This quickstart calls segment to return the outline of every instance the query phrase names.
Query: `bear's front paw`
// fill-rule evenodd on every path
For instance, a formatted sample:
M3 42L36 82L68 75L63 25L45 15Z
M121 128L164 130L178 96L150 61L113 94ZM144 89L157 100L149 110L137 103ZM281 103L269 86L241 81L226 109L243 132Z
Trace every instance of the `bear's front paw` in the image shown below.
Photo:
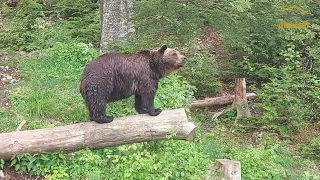
M153 109L149 111L149 113L151 116L155 116L159 115L162 111L162 110L158 108L159 109Z
M113 121L114 119L115 118L111 116L107 116L107 117L100 119L95 119L94 121L100 124L107 123L109 123Z

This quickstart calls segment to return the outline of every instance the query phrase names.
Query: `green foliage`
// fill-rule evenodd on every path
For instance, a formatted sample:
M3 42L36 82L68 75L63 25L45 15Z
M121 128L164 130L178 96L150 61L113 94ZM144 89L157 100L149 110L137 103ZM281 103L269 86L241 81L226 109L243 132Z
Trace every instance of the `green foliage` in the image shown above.
M43 153L39 154L36 154L32 155L28 154L16 155L11 158L10 168L11 167L13 167L17 172L22 173L26 173L30 175L31 176L44 176L46 172L52 171L52 168L59 166L63 166L66 162L66 158L63 154L57 153Z
M285 178L286 176L286 169L280 164L278 155L275 151L274 149L247 149L249 150L242 151L238 151L236 152L232 155L233 159L237 160L241 162L241 168L242 174L244 179L252 180L265 179L269 179L280 180Z
M2 170L4 166L5 163L3 159L0 159L0 170Z
M315 174L311 172L311 174L309 171L305 171L307 172L304 172L303 177L303 179L308 180L315 180L320 179L320 174Z
M41 5L41 1L37 0L21 0L19 4L17 12L16 17L20 19L20 18L25 20L24 22L26 26L27 30L31 30L39 27L38 26L39 21L41 21L44 16L43 11L43 6Z
M54 170L45 177L49 179L58 179L58 177L77 179L81 179L85 178L90 179L168 179L201 179L200 177L204 175L208 166L211 162L207 155L202 152L203 143L194 143L169 140L168 141L158 142L150 142L145 144L139 143L111 148L106 148L102 150L90 150L88 149L79 151L70 157L68 163L65 165L59 165L59 167L51 168Z
M46 174L45 177L48 180L68 180L70 176L69 175L67 172L67 167L65 166L56 166L51 169L53 169L51 173Z
M199 34L199 28L202 28L208 20L207 19L212 15L205 11L200 11L198 6L193 3L187 6L185 6L181 3L177 1L162 1L152 0L150 1L134 1L133 16L133 20L135 25L136 31L134 39L139 39L140 42L143 43L143 47L150 47L150 42L156 46L161 46L162 44L166 44L169 46L173 45L178 46L184 45L186 43L191 43Z
M11 50L31 51L50 48L57 42L75 42L94 43L95 47L98 47L100 29L99 24L99 12L97 7L90 1L85 0L76 2L68 1L58 1L49 9L43 6L42 1L30 0L22 0L17 11L10 10L5 7L4 15L5 19L3 23L4 28L0 33L0 49ZM5 18L11 18L8 20Z
M307 142L305 143L300 145L300 149L302 153L305 157L312 158L320 160L320 140L316 138L310 141L311 142Z
M89 150L81 150L74 155L69 165L68 166L69 172L69 176L73 179L80 179L84 177L88 178L89 179L103 179L103 174L105 170L104 169L105 161L102 156L100 156Z
M286 51L282 51L283 60L287 63L280 68L282 69L274 70L274 78L272 78L270 83L266 83L260 91L259 89L259 95L263 100L263 107L265 112L264 121L269 127L277 129L283 136L289 136L290 131L297 132L305 123L314 121L316 122L320 120L318 118L320 113L318 108L320 104L320 95L318 90L320 87L320 82L317 78L317 76L304 72L302 68L303 66L301 56L298 52L294 50L294 46L290 46Z
M215 78L218 74L218 70L216 69L217 65L216 67L215 57L207 51L203 51L199 52L192 50L192 54L188 60L187 64L186 65L179 73L180 74L187 79L190 83L190 84L194 85L197 89L195 96L197 97L202 96L211 96L219 91L221 87L221 83Z
M57 1L53 1L52 5L53 6L49 8L49 11L54 17L66 19L72 19L76 17L76 19L85 17L87 15L91 13L92 11L97 10L97 3L94 3L94 1L88 0L69 1L67 0L61 0Z

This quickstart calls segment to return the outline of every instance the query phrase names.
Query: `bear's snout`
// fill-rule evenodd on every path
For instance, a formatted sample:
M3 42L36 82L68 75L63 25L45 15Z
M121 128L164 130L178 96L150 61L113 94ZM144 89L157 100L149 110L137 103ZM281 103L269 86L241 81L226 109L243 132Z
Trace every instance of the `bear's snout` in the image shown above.
M186 57L182 55L181 55L176 62L176 65L174 65L178 68L179 68L183 67L186 63Z
M179 59L178 64L184 65L186 62L186 57L182 55L180 58L180 61Z

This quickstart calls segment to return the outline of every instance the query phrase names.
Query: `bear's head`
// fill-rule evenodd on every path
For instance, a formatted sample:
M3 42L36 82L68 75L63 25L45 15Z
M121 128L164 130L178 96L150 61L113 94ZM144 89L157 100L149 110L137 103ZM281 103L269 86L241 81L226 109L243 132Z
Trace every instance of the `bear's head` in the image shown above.
M159 58L158 61L164 65L164 73L163 77L165 77L178 70L185 65L186 61L186 57L180 53L180 52L173 48L169 48L165 45L162 46L162 47L155 52Z

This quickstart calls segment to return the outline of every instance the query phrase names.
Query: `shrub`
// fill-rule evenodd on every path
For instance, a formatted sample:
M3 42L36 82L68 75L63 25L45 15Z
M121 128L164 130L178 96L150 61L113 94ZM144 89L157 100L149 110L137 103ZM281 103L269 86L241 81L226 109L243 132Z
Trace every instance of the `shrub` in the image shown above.
M219 91L222 85L220 84L222 83L217 80L218 74L218 70L217 68L215 56L213 55L208 51L203 51L199 52L195 51L191 51L195 53L190 53L190 55L188 58L187 63L185 67L179 71L179 74L187 79L190 83L191 84L197 88L197 92L196 90L195 95L196 97L205 96L212 96Z
M26 154L16 155L11 158L10 168L11 167L12 167L19 173L25 173L30 175L31 176L43 176L48 172L52 171L52 168L61 166L65 165L66 161L66 157L62 154L58 153L47 153L35 154L31 155L27 153Z
M311 142L308 142L300 145L300 149L303 155L308 158L313 158L319 160L320 160L320 140L315 138L316 139L311 140Z
M74 179L80 179L84 178L93 179L160 179L164 178L175 179L201 179L200 177L205 173L210 161L207 156L201 152L201 144L197 144L186 142L180 142L168 140L163 142L150 142L146 144L139 143L111 148L106 148L103 150L83 150L76 152L68 162L67 168L62 171L53 171L46 177L53 179L59 174L63 174L67 173L69 178Z
M31 51L50 48L57 42L75 42L94 43L95 47L98 46L100 30L99 21L99 10L91 1L83 0L84 1L70 2L64 1L54 2L52 7L48 9L42 3L42 1L30 0L22 0L17 11L11 10L8 7L4 6L4 16L3 29L0 33L0 49L9 50L14 50Z
M261 97L263 101L262 105L265 111L264 122L268 126L277 130L284 136L288 136L290 132L298 132L300 128L309 122L315 122L319 120L318 118L320 112L318 108L320 104L320 95L318 90L320 87L320 83L317 79L318 76L307 73L302 70L302 62L301 55L292 47L288 47L287 51L282 51L283 60L288 62L280 68L282 69L274 70L274 76L269 83L264 84L263 88L259 92L259 97Z

